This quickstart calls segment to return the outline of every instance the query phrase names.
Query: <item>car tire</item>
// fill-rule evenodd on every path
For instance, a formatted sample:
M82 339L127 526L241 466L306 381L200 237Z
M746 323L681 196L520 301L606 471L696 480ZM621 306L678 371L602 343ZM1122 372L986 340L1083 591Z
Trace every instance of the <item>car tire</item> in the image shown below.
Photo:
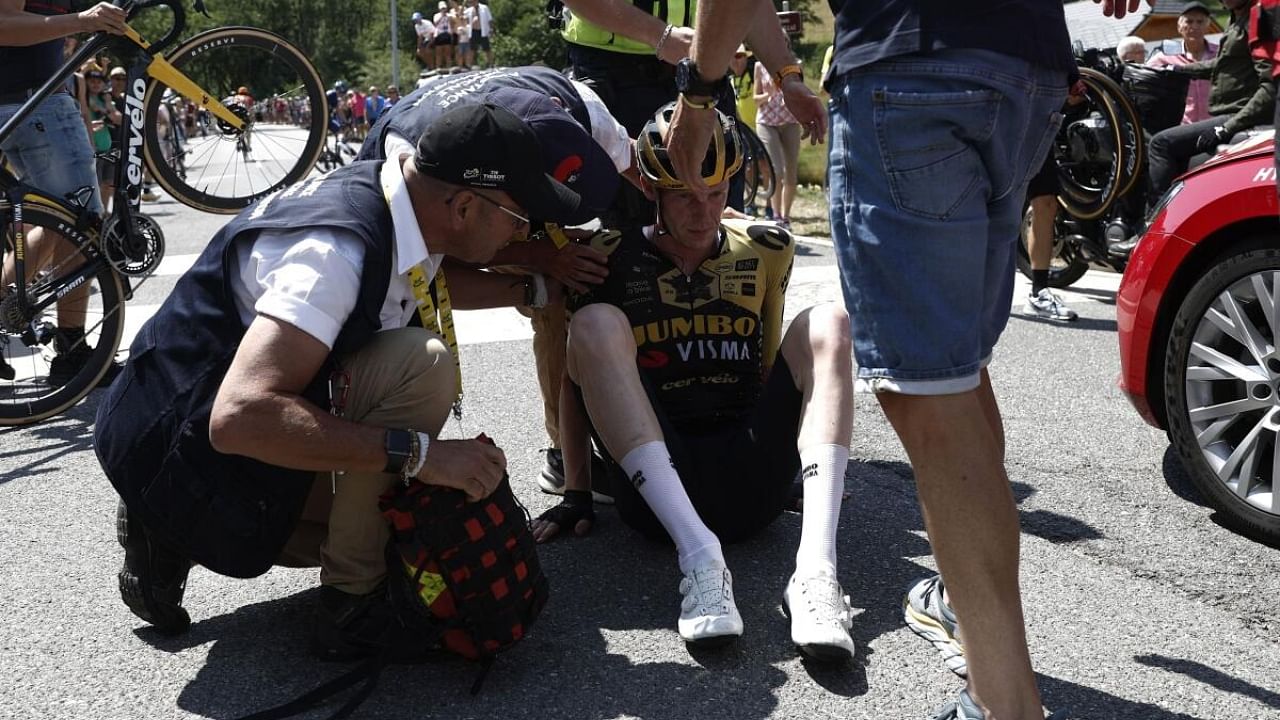
M1275 306L1280 303L1280 251L1273 238L1252 240L1216 259L1183 300L1172 324L1164 379L1170 438L1195 486L1212 506L1223 513L1234 529L1269 544L1280 544L1280 500L1275 494L1280 488L1280 349L1276 329L1280 322Z

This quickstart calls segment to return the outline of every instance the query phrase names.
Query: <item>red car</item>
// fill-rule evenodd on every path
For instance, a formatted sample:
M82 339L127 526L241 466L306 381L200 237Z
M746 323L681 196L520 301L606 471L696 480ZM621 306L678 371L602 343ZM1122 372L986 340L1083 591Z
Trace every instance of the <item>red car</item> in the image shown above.
M1193 482L1212 505L1232 517L1243 531L1265 541L1280 543L1280 338L1280 226L1272 139L1269 133L1237 145L1180 178L1160 202L1148 230L1131 257L1116 300L1122 371L1119 383L1146 422L1166 430Z

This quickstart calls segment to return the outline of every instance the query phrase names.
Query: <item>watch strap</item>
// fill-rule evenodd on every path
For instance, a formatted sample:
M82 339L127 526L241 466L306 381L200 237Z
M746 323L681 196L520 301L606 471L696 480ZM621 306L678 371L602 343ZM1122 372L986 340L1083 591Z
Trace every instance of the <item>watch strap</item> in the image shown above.
M691 109L704 110L709 110L714 108L718 105L716 99L712 97L703 102L697 102L689 99L687 95L681 93L680 98L683 104Z
M384 437L384 447L387 455L387 459L383 469L383 473L401 475L412 454L413 436L410 431L402 429L386 429Z

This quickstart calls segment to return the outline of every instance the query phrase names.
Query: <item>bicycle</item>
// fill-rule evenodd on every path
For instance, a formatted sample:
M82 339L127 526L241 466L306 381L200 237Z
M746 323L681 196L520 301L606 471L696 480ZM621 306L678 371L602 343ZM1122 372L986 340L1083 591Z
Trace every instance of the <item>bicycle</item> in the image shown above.
M320 155L317 166L321 173L326 173L338 168L355 159L358 153L347 144L341 132L334 132L331 127L330 134L332 141L331 145L326 145Z
M0 288L0 426L30 424L65 411L95 387L111 365L125 330L124 303L163 259L164 237L158 224L138 212L144 163L157 183L178 201L200 210L231 214L309 174L324 143L325 96L315 69L299 50L271 32L245 27L221 27L196 35L166 53L185 29L185 10L180 0L117 1L131 19L147 8L168 7L173 24L161 40L149 44L130 26L119 43L132 43L133 60L128 64L125 120L117 130L120 150L112 213L101 219L87 210L94 188L83 188L65 198L53 197L17 179L7 168L0 167L0 263L7 276ZM171 90L209 117L207 135L188 139L181 164L164 162L163 143L155 118L166 93ZM300 129L256 121L243 106L223 103L248 78L261 96L279 95L299 100L312 110L310 126ZM6 138L87 59L118 38L99 33L92 37L0 127L0 141ZM50 267L28 267L29 236L38 234L64 237ZM52 344L56 355L76 351L87 355L74 374L51 383L46 347ZM259 158L251 169L233 148L252 127ZM58 333L59 324L85 329L83 335L67 346ZM192 8L207 15L203 0L193 0Z
M745 184L744 208L752 208L758 196L767 205L775 190L775 178L773 165L765 147L755 132L746 123L739 123L738 128L743 139L743 154L744 160L743 169Z

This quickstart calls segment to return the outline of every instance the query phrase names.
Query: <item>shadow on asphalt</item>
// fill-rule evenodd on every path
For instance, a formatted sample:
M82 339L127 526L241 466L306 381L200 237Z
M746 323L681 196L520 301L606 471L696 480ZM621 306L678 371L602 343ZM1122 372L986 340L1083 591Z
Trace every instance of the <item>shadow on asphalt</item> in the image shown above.
M97 398L101 393L94 391L82 402L58 416L44 421L32 427L13 427L0 430L0 441L7 434L22 431L29 437L40 440L22 449L0 451L0 467L10 468L0 474L0 486L17 479L43 475L56 475L64 470L57 461L91 448L93 439L93 423L97 407Z
M1067 329L1078 330L1113 332L1117 331L1117 322L1113 319L1100 319L1081 317L1074 321L1066 322L1031 316L1024 313L1018 307L1009 318L1031 323L1050 325Z
M1116 301L1116 291L1088 288L1084 288L1072 286L1064 289L1076 294L1087 296L1100 303L1114 305Z
M1066 720L1092 720L1104 718L1122 718L1128 720L1203 720L1195 716L1166 710L1154 705L1126 699L1072 682L1044 675L1037 675L1044 706L1053 711L1066 710Z
M1147 666L1159 668L1188 677L1222 691L1248 697L1272 708L1280 709L1280 694L1233 677L1213 668L1192 660L1173 658L1152 654L1138 656L1134 658L1137 662Z
M564 539L539 547L542 562L551 582L552 598L527 640L498 658L477 697L467 693L477 676L476 666L444 654L421 665L389 667L358 714L363 718L560 718L596 720L626 716L650 720L759 719L802 712L791 693L781 691L789 676L780 666L796 659L780 597L793 567L802 516L787 512L755 538L725 548L746 630L742 639L719 651L688 651L675 633L679 572L671 547L646 540L623 525L613 510L604 508L591 537ZM915 560L930 553L917 507L911 469L903 462L851 461L845 480L852 495L843 505L838 545L841 578L856 612L852 632L860 654L853 662L834 666L805 661L802 666L813 682L835 696L853 698L868 693L866 669L872 641L902 628L901 599L908 585L932 572ZM243 607L221 617L197 618L187 635L169 639L144 629L137 636L164 653L211 644L205 664L180 692L176 704L185 711L212 718L233 718L288 702L352 666L317 662L307 654L314 589ZM1086 688L1046 678L1047 696L1068 707L1105 709L1099 716L1171 720L1182 718ZM1098 536L1091 528L1069 518L1029 512L1031 528L1048 527L1063 540ZM1035 488L1017 483L1014 493L1022 500L1033 494ZM271 575L248 582L271 583Z
M1162 461L1162 473L1167 485L1174 494L1185 501L1214 510L1209 517L1212 522L1232 533L1269 547L1280 549L1279 543L1261 534L1252 528L1224 512L1213 507L1204 497L1192 481L1177 450L1170 444L1167 448Z

